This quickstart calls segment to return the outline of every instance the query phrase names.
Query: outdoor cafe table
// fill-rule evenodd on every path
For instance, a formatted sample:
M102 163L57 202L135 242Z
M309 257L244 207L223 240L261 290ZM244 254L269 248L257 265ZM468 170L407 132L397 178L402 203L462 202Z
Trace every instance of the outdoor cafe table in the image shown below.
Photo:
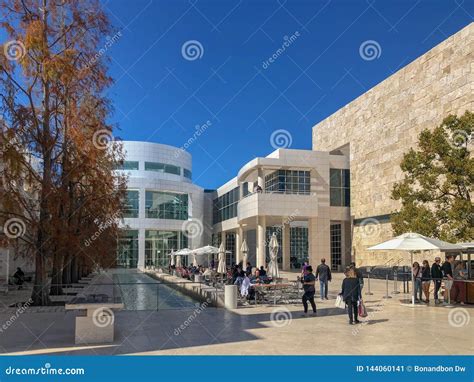
M258 288L271 290L272 288L274 292L273 295L273 300L274 300L273 304L276 305L276 290L290 287L294 284L286 283L274 283L264 284L261 283L257 284L251 284L250 287L256 289ZM257 293L255 293L255 303L257 306Z

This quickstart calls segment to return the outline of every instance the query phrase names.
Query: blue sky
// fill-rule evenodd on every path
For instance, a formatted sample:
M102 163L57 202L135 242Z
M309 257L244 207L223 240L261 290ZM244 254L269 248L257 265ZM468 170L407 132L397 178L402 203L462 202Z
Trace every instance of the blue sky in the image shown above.
M108 93L116 105L112 120L120 127L116 134L123 139L152 141L181 147L193 136L196 126L210 121L211 125L187 149L193 156L193 178L196 183L206 188L216 188L234 176L242 165L256 156L265 156L274 150L271 139L272 133L281 129L288 131L290 138L281 142L297 149L311 149L311 130L314 125L471 22L474 14L474 2L458 0L386 1L329 1L238 1L189 1L112 0L102 3L121 36L108 51L111 58L110 74L117 80ZM182 46L190 41L196 41L198 56L192 56L192 49L183 55ZM273 63L266 61L275 54Z

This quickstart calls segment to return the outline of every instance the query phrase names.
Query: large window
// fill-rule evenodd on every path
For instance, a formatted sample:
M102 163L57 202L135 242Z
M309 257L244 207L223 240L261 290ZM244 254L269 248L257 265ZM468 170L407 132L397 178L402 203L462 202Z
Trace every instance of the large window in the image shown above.
M173 165L155 162L145 162L145 170L148 171L152 171L166 173L178 175L181 175L181 168Z
M290 227L290 267L293 269L301 269L304 262L308 260L308 252L309 254L308 245L308 227Z
M145 207L146 211L146 218L168 219L181 220L188 220L188 194L180 194L167 192L151 191L146 191L146 203Z
M182 232L176 231L145 230L145 266L166 267L170 264L170 258L169 253L173 250L175 251L179 249L186 248L188 245L188 237ZM186 261L186 256L182 256L182 263Z
M192 172L190 170L183 168L183 176L189 179L192 179Z
M342 241L341 224L339 223L337 224L331 224L330 229L330 236L331 258L331 266L332 270L340 270L342 262Z
M265 192L275 193L296 194L310 194L310 171L286 170L276 170L265 177Z
M339 206L350 207L350 171L347 169L330 169L330 206Z
M120 234L118 241L117 256L117 266L127 268L137 268L138 258L138 230L123 230Z
M239 187L236 188L217 198L213 202L213 224L216 224L220 222L237 216L237 206L239 199Z
M137 161L125 161L123 162L117 166L117 170L139 170L139 162Z
M225 244L226 252L226 265L230 267L232 264L234 260L236 241L235 234L231 232L227 232L229 233L226 233L226 240Z
M138 218L139 212L139 191L133 190L128 190L126 193L126 198L124 203L123 216L126 218Z

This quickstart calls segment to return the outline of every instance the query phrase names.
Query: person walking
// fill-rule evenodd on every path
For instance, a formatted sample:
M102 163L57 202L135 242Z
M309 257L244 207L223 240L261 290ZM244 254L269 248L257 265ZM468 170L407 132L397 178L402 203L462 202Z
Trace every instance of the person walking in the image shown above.
M423 294L424 294L426 303L429 304L429 291L431 283L431 271L428 260L423 260L422 265L422 271L421 278Z
M435 304L439 304L440 302L439 298L438 297L439 291L441 287L441 284L443 276L441 265L441 259L440 257L436 257L434 262L431 267L431 277L434 283L434 296Z
M358 319L358 303L361 298L361 292L360 283L355 271L355 267L350 267L346 273L346 278L343 280L340 294L347 305L349 320L350 325L361 323Z
M304 312L303 316L307 317L308 311L308 302L310 303L313 311L313 315L316 316L316 305L314 300L315 292L315 282L316 278L310 265L309 264L306 268L304 277L301 280L303 287L304 293L302 299L303 306L304 308Z
M362 272L356 267L356 263L355 262L351 262L350 264L350 268L353 268L357 278L358 278L360 287L361 294L362 294L362 290L364 286L364 281Z
M422 290L421 275L422 273L421 268L418 262L414 262L412 268L413 277L415 281L415 292L414 290L415 297L415 301L418 302L423 299L422 298Z
M331 271L329 266L324 263L326 262L325 258L321 258L321 263L317 268L315 278L319 279L320 289L320 296L321 300L325 300L324 299L328 300L328 284L332 279Z

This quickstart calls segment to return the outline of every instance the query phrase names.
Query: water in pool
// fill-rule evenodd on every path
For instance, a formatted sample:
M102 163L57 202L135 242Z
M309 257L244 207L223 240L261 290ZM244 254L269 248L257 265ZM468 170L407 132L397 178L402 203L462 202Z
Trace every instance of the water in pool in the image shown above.
M114 274L114 281L118 288L126 310L142 310L185 309L194 308L199 305L199 302L188 296L156 280L145 274L134 272L122 272Z

